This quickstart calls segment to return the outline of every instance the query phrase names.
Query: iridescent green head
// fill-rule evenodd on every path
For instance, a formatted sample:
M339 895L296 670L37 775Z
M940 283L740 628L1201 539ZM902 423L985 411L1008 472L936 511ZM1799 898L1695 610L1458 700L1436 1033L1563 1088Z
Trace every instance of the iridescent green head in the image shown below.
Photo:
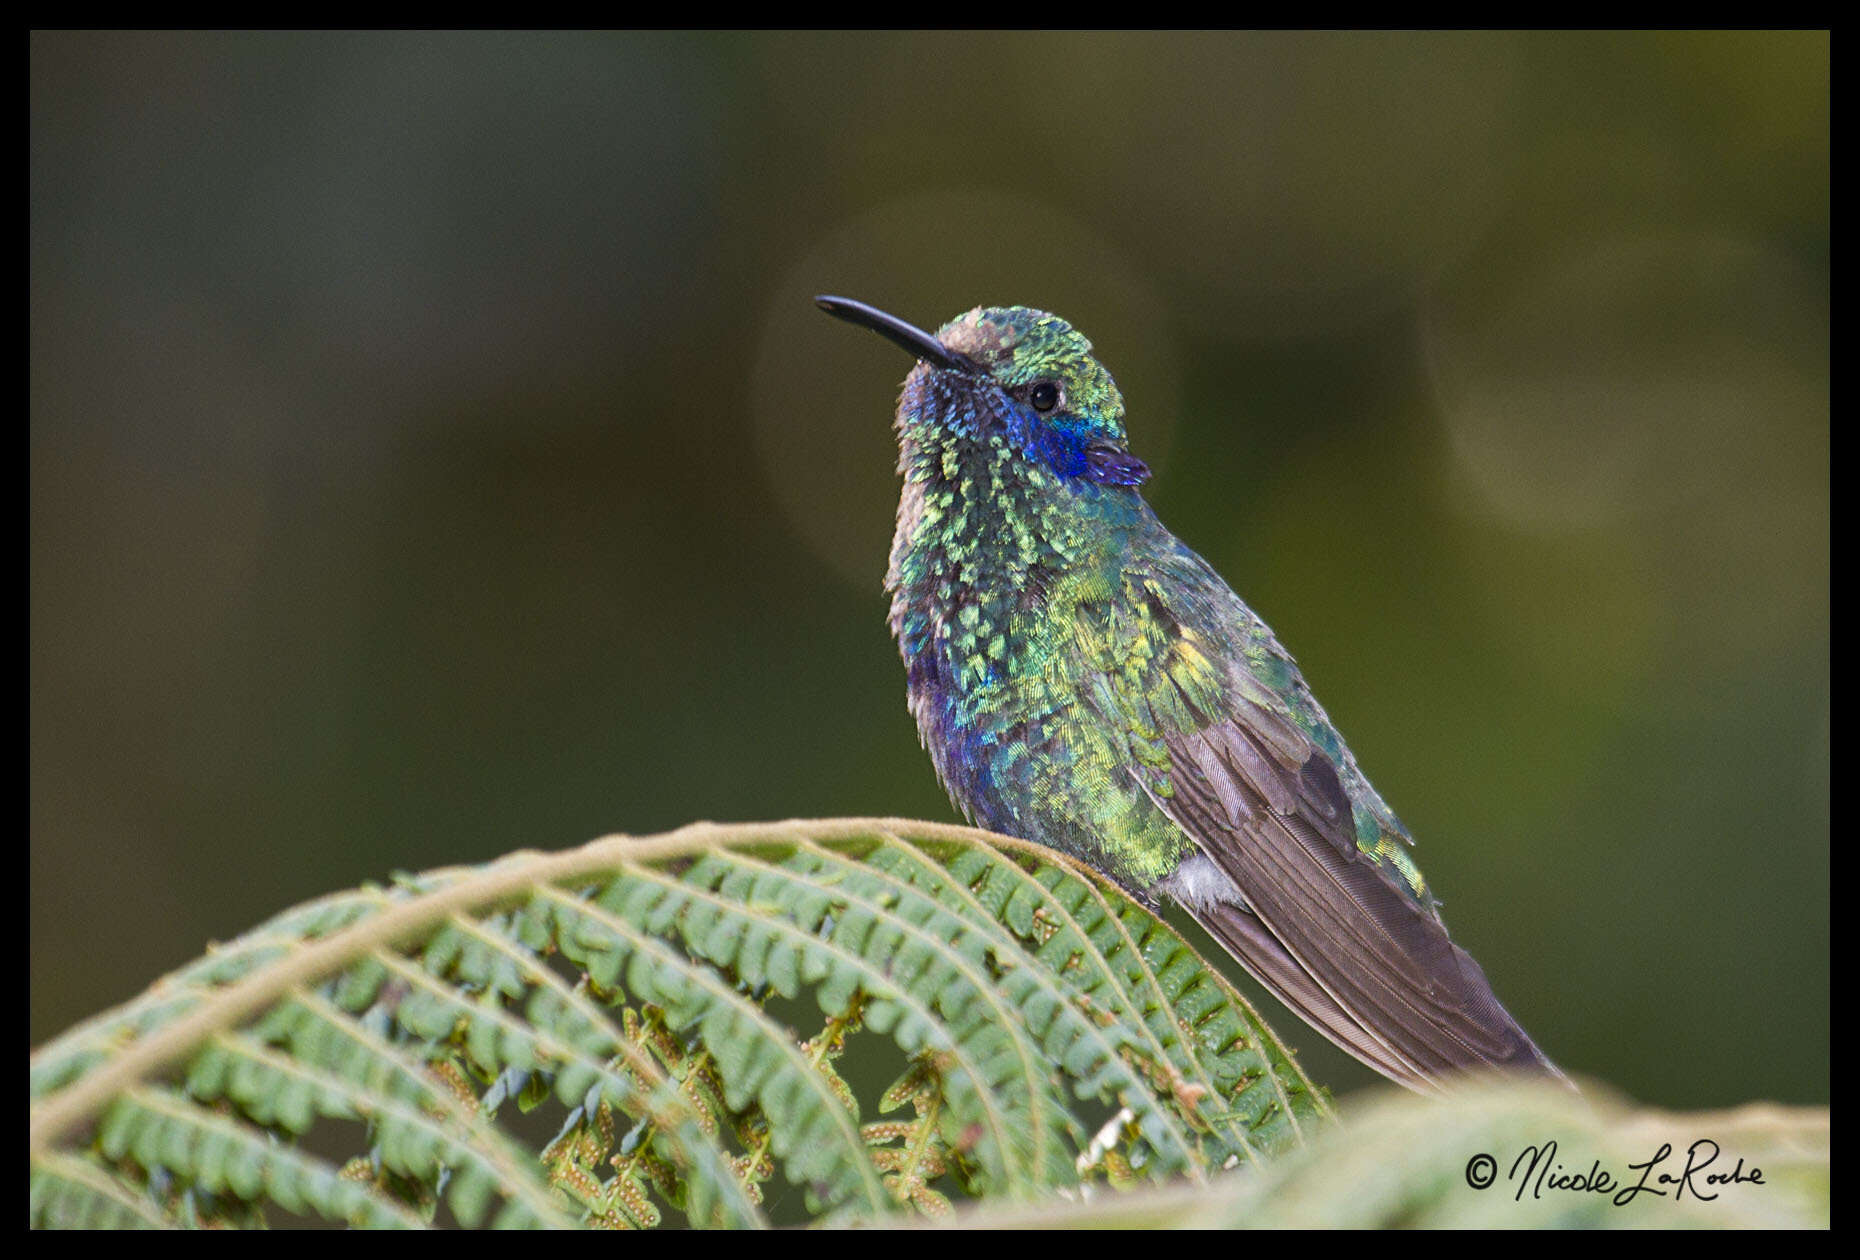
M1091 356L1091 343L1068 323L1054 315L1025 307L977 308L946 323L934 337L886 313L844 298L820 297L815 300L828 313L878 332L916 355L921 362L906 380L900 407L900 425L907 439L943 433L974 440L1001 435L1022 455L1066 479L1100 485L1135 487L1148 477L1148 467L1128 452L1122 398L1109 372Z

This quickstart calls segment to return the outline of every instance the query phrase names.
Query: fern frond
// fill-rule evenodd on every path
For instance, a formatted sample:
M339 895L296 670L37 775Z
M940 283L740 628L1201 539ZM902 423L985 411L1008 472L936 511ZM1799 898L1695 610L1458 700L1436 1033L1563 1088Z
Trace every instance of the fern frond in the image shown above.
M155 1226L258 1223L268 1208L362 1225L420 1227L440 1220L513 1226L766 1225L765 1182L797 1186L807 1215L869 1218L900 1211L944 1214L955 1200L998 1196L1029 1202L1082 1182L1200 1182L1228 1164L1254 1164L1306 1140L1329 1106L1243 999L1155 916L1096 874L1035 845L971 830L895 819L698 826L652 838L611 837L562 854L517 853L483 867L444 869L322 899L288 911L40 1049L29 1061L30 1223L51 1226ZM871 1073L847 1072L882 1052L908 1064L892 1102L914 1106L916 1120L873 1122L860 1106ZM788 1026L810 1008L823 1020L809 1036Z

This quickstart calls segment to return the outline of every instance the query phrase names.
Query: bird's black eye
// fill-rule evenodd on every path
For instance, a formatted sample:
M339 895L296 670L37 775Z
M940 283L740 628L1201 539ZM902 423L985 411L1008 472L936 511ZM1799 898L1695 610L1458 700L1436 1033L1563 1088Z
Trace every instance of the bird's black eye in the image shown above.
M1058 406L1061 398L1061 391L1057 385L1049 381L1042 381L1033 386L1028 396L1029 402L1039 412L1048 413Z

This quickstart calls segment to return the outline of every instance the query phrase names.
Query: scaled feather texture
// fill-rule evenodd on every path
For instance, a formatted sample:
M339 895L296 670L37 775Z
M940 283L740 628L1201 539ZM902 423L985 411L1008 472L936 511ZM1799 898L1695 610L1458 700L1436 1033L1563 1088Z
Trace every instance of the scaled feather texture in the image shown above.
M890 619L907 671L909 704L938 775L959 808L978 825L1048 845L1095 865L1150 903L1177 900L1262 984L1340 1046L1392 1080L1421 1091L1438 1090L1459 1070L1501 1068L1559 1074L1497 1000L1477 962L1450 941L1403 826L1369 782L1277 638L1210 566L1163 527L1139 492L1149 470L1128 449L1122 396L1084 337L1062 319L1030 308L976 308L929 335L858 302L821 298L824 310L880 332L918 355L896 408L903 489L889 567Z

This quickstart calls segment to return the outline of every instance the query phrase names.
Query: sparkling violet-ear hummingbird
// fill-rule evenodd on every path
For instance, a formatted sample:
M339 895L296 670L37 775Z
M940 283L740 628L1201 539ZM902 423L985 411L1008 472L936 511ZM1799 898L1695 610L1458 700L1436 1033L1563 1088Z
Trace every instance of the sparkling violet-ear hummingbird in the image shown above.
M1449 939L1430 889L1410 854L1410 834L1372 787L1279 640L1209 565L1163 527L1139 491L1150 471L1127 447L1122 395L1084 336L1058 317L1025 307L973 309L931 334L857 301L820 296L825 312L880 333L917 357L895 412L903 487L887 578L891 625L907 670L909 705L943 786L975 824L1063 851L1105 873L1147 904L1178 902L1271 993L1349 1053L1401 1085L1431 1093L1465 1069L1521 1069L1562 1076L1497 1000L1479 965Z

